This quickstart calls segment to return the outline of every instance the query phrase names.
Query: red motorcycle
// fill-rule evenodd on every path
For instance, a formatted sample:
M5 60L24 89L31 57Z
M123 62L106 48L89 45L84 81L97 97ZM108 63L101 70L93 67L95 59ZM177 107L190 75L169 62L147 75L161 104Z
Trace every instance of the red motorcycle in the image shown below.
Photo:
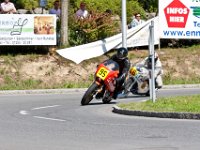
M89 102L93 99L95 95L101 92L106 91L103 93L102 102L104 103L108 103L112 100L112 96L113 96L116 85L115 79L118 77L119 71L119 67L118 63L112 60L107 60L102 63L103 64L98 65L97 70L95 74L95 80L92 84L87 90L84 95L81 102L81 105L85 105L89 104Z

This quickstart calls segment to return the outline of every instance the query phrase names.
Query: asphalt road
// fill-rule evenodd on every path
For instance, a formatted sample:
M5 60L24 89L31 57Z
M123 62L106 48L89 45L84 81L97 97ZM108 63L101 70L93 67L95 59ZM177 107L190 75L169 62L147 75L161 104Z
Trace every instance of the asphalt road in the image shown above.
M112 113L112 107L115 103L122 102L137 101L144 100L144 97L137 97L131 96L126 99L119 99L109 104L102 104L101 101L95 100L89 106L80 106L80 103L83 93L72 92L67 94L20 95L0 95L0 150L200 150L200 120L186 120L168 119L152 118L129 116L121 115ZM157 96L181 95L200 94L200 88L194 89L182 89L160 90Z

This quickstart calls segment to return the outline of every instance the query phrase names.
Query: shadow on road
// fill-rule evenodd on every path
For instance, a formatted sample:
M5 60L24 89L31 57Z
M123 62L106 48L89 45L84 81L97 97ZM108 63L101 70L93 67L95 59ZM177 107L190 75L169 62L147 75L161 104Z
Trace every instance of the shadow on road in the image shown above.
M92 102L87 105L112 105L117 103L118 102L111 101L110 103L106 104L102 103L104 102L98 101L100 102ZM88 106L86 105L85 105L83 106Z
M123 96L118 97L118 99L125 99L138 98L145 98L143 97L150 98L148 96L138 95L133 95L129 96L125 96L127 97Z

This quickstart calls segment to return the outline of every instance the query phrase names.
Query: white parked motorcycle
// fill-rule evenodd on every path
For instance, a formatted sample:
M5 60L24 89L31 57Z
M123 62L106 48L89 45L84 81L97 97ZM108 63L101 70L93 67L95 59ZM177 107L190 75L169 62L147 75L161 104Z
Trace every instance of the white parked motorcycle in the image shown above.
M131 68L129 72L129 76L127 80L126 80L124 93L122 93L126 96L131 92L133 94L140 95L149 96L149 76L150 78L149 73L150 75L149 70L148 70L144 67L140 67L135 66L131 67Z

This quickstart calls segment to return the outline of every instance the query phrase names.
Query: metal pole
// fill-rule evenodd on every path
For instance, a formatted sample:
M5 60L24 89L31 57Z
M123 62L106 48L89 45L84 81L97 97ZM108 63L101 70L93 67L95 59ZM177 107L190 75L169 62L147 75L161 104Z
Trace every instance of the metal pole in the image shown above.
M127 26L126 28L127 23L126 8L126 0L122 0L122 47L127 48Z
M152 52L152 27L150 24L149 29L149 56L151 56ZM153 94L152 89L152 82L151 78L152 80L151 76L152 78L151 73L153 71L149 70L149 76L150 74L149 83L149 88L150 98L152 101L152 92Z
M150 30L150 36L149 40L150 44L149 42L150 47L149 45L150 54L152 57L152 65L151 74L150 89L150 97L154 103L156 100L155 85L155 58L154 60L155 56L154 43L154 21L151 21L151 24L149 28Z

